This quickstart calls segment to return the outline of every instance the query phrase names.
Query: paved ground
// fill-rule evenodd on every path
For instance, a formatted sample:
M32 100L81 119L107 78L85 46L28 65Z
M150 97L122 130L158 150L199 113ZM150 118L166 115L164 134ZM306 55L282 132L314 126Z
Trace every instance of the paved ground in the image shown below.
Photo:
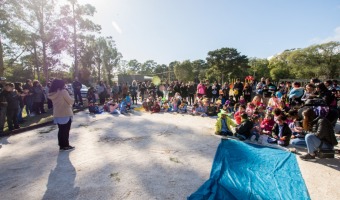
M70 139L71 144L76 146L76 150L69 152L59 152L57 144L57 126L51 126L0 139L3 145L0 151L0 199L133 199L185 199L208 179L215 152L221 138L213 135L213 127L216 119L177 114L153 114L138 112L128 115L113 116L108 114L103 114L91 116L85 112L79 112L74 118ZM336 159L320 160L316 163L298 161L312 199L340 199L340 165L339 158Z

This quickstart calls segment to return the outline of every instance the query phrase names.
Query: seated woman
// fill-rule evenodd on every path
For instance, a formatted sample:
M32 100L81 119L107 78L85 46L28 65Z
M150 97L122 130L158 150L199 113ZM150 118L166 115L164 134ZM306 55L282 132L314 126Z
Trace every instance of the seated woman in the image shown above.
M303 160L315 160L316 152L318 148L327 149L333 149L338 143L335 136L333 127L330 122L330 121L323 117L317 117L316 113L311 109L309 108L303 112L303 128L306 133L305 139L307 146L308 153L299 157Z

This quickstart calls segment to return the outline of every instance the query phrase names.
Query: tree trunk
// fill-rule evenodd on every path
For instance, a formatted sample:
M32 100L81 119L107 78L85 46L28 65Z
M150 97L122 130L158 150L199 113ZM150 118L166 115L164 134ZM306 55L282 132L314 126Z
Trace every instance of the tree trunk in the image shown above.
M72 3L73 15L73 32L74 30L73 34L74 50L74 66L75 72L74 77L78 77L79 76L78 63L77 56L78 58L77 53L78 53L77 50L77 31L76 27L75 10L75 3Z
M3 52L3 48L1 38L0 36L0 76L4 76L4 63Z
M39 68L38 57L36 49L36 42L34 39L33 43L34 55L35 62L34 60L35 64L35 68L37 73L37 78L39 82L40 80L40 73Z

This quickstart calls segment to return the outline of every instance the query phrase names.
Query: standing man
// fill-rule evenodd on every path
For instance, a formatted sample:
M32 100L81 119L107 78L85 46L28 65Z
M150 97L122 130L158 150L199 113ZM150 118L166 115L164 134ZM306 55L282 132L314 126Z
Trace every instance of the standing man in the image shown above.
M3 130L5 122L7 110L7 101L4 90L5 92L4 86L5 88L5 82L6 78L4 77L0 77L0 137L3 133Z
M234 92L234 94L236 102L238 102L240 97L241 95L242 97L243 91L244 86L242 82L241 83L239 78L237 78L233 88Z
M75 104L78 104L78 99L79 97L80 104L78 105L83 105L83 103L81 93L82 84L78 81L78 77L75 77L75 79L73 83L72 84L73 90L74 92Z

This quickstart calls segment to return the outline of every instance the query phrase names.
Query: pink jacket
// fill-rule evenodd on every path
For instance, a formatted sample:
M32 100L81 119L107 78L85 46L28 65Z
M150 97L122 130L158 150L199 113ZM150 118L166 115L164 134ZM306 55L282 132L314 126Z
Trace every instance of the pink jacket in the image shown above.
M202 84L198 84L197 88L197 92L198 94L202 94L205 95L206 93L206 86Z

